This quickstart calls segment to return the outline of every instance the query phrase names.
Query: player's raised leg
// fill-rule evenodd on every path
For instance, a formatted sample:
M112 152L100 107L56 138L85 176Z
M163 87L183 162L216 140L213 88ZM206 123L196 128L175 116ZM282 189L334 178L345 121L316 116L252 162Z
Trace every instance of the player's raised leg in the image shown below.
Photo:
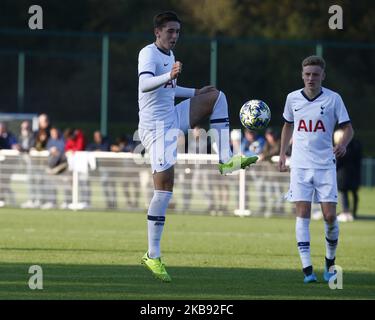
M310 222L311 202L304 201L296 202L296 237L298 249L300 257L302 264L304 276L304 283L316 282L317 280L316 276L313 271L313 268L311 260L310 247Z
M328 282L336 274L333 272L329 272L330 267L335 265L336 251L338 242L339 234L339 225L336 216L336 203L328 202L322 202L321 206L324 218L325 228L326 249L325 264L325 270L323 276L324 280Z
M222 174L230 173L241 168L245 168L251 164L256 162L258 158L257 156L249 157L240 156L240 155L233 156L230 147L230 130L227 99L224 93L212 87L205 87L207 88L205 93L199 94L192 98L191 97L190 112L190 124L192 128L205 118L209 117L210 121L210 126L213 131L213 137L218 149L219 161L219 169Z
M167 272L164 264L161 260L161 253L160 244L165 222L166 211L173 193L174 173L174 168L173 166L162 172L155 172L153 176L154 182L154 194L149 206L147 218L148 220L148 252L143 257L141 261L153 274L156 278L165 282L170 282L171 278Z

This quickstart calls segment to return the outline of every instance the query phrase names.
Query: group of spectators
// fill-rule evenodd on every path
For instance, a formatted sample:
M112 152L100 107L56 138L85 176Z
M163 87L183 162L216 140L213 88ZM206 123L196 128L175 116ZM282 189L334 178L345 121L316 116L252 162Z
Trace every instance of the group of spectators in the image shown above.
M18 136L9 131L5 122L0 122L0 149L15 149L25 153L31 150L43 151L44 150L63 153L69 151L103 151L126 152L133 152L135 145L129 136L125 135L118 137L112 145L108 138L102 136L101 132L98 130L93 133L92 142L88 143L84 133L81 129L66 128L63 132L58 128L51 125L47 114L41 114L38 118L38 130L33 132L30 121L26 120L21 123Z
M93 134L92 140L88 143L83 130L76 128L66 128L63 132L55 126L51 125L48 115L43 113L38 116L38 129L33 132L31 122L27 120L21 122L18 135L9 131L6 122L0 122L0 149L11 149L20 151L28 168L31 168L31 160L27 156L32 150L41 151L48 151L48 165L45 171L50 174L61 174L67 169L68 165L66 155L67 152L82 151L101 151L124 152L131 152L135 149L135 144L129 136L125 135L118 138L112 143L108 138L104 137L98 129ZM56 192L54 187L50 185L45 181L35 181L43 179L34 172L30 172L29 190L30 198L21 206L27 208L34 208L38 207L46 209L56 207ZM0 182L0 206L5 206L7 197L9 205L15 205L14 193L10 187L10 172L7 166L3 165L1 169ZM35 185L43 185L44 189L40 191L40 195L35 194ZM64 207L72 199L68 195L70 187L66 189L66 201L64 201ZM34 161L34 168L38 167Z

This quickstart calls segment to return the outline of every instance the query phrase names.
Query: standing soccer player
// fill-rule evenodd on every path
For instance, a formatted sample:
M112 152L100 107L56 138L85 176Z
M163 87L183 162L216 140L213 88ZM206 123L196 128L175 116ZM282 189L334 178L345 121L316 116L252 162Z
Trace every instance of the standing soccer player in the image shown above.
M139 53L138 64L139 87L138 92L139 110L139 135L142 143L149 152L154 184L154 194L148 209L148 251L143 257L141 261L153 274L157 278L165 282L172 281L161 260L160 243L165 221L166 210L172 196L174 180L174 167L177 155L177 137L180 130L184 132L195 126L203 119L209 117L211 128L217 129L216 142L219 152L219 172L225 174L241 168L245 168L257 160L257 156L251 157L232 156L230 148L228 106L224 93L211 86L206 86L200 89L189 88L177 86L177 78L182 71L182 63L175 60L172 50L176 44L179 37L181 22L174 12L164 12L154 16L154 33L156 38L155 42L144 47ZM174 106L175 97L189 98Z
M334 274L329 272L330 267L335 264L336 251L339 235L339 227L336 217L337 191L336 168L336 157L341 157L346 153L346 148L353 136L353 131L347 111L342 99L339 94L321 86L325 76L325 61L320 56L309 56L302 61L302 78L304 82L304 88L291 92L287 97L283 115L285 122L282 132L279 166L280 171L286 171L286 152L291 136L293 142L291 160L291 176L288 200L296 204L296 236L298 249L302 263L305 283L316 282L317 278L313 270L310 253L310 233L309 228L311 212L311 202L320 203L324 218L325 228L326 250L324 280L328 282ZM340 142L334 148L332 142L333 133L336 123L343 129L344 133Z

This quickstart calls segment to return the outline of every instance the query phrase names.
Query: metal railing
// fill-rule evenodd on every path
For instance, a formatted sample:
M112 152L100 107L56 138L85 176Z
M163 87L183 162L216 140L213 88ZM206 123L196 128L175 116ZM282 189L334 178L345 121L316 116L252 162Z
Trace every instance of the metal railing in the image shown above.
M39 152L33 151L29 154L20 153L15 150L0 150L0 204L4 206L28 208L81 210L86 209L103 210L146 211L153 194L153 184L148 155L143 156L139 154L104 152L75 152L67 155L68 163L58 171L48 167L48 151ZM268 162L260 162L246 170L240 170L230 175L224 176L220 175L217 169L217 155L190 154L179 154L175 170L175 181L174 194L168 210L180 213L192 214L233 215L257 215L261 216L286 215L293 213L292 205L284 200L284 196L289 188L289 172L282 173L277 170L276 165ZM362 173L365 178L364 185L374 186L374 159L364 159Z
M0 150L0 200L4 206L29 208L82 210L80 209L146 211L154 191L152 176L147 153L144 157L139 154L103 152L78 152L67 155L68 166L59 172L48 167L48 151L25 154L12 150ZM197 213L239 215L266 215L291 213L291 207L283 198L289 187L289 173L279 173L271 163L260 163L247 170L241 170L227 176L221 176L217 169L217 155L179 154L175 170L175 182L174 195L168 210L180 213Z

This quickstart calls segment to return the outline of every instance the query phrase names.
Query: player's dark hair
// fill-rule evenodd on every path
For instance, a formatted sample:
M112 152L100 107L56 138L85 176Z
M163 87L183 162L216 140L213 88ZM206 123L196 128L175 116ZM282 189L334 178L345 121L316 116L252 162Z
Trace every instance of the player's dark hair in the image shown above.
M302 61L302 68L306 66L313 65L317 65L321 67L323 69L325 69L326 64L324 59L322 57L314 55L307 57Z
M154 28L162 28L167 22L174 21L181 23L181 21L178 17L176 13L171 11L165 11L167 12L163 12L156 15L153 20L154 24Z

